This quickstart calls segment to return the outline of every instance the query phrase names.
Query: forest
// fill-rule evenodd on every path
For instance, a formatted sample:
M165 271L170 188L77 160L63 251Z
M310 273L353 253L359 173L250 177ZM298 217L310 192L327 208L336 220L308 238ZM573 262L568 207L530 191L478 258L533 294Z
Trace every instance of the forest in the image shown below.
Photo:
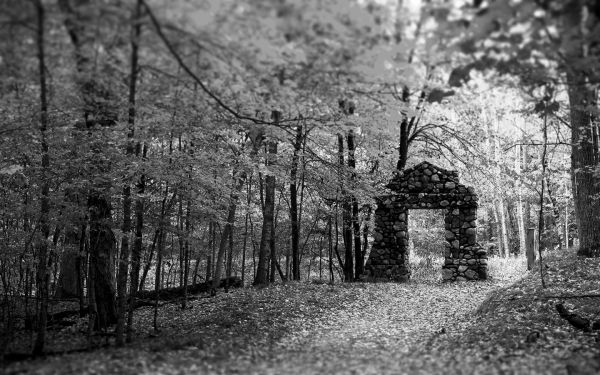
M0 0L0 373L530 373L591 374L600 371L600 4L592 0L169 0ZM394 182L424 165L468 187L474 214L449 228L451 207L423 204L393 225L393 239L382 239L384 200L398 195ZM399 255L382 261L389 280L372 279L375 258L386 250ZM476 238L477 261L453 238L468 231ZM483 271L467 282L461 275L475 261ZM406 268L402 282L389 275L396 263ZM415 200L425 197L410 190Z

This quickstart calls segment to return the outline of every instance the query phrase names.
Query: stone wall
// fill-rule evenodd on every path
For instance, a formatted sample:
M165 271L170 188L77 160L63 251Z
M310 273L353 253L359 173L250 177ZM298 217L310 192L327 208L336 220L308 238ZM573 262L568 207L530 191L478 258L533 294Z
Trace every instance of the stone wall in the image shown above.
M408 257L408 221L410 209L443 209L445 213L445 236L446 242L444 252L445 259L442 272L443 280L448 281L475 280L487 278L487 253L476 241L477 213L477 196L472 188L460 184L457 172L443 169L426 162L396 174L388 186L394 194L379 197L375 217L374 241L370 255L365 267L365 277L370 280L407 281L410 277L410 269Z

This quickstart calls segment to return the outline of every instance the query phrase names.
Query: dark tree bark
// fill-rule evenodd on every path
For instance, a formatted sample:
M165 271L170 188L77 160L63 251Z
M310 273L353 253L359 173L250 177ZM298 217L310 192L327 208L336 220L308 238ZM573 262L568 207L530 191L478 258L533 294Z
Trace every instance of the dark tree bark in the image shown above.
M47 324L48 302L49 292L49 270L52 264L52 254L48 254L48 244L47 240L50 233L49 220L50 205L49 196L49 171L50 167L49 152L49 148L47 140L48 120L48 107L46 73L44 40L45 10L41 0L34 0L37 16L37 30L36 41L38 57L38 68L40 87L40 117L41 161L42 174L40 204L40 216L39 220L40 234L37 244L38 263L37 276L37 289L39 300L39 314L38 319L39 325L33 349L33 355L36 356L43 354L44 350Z
M272 227L274 222L275 194L275 176L271 173L265 176L265 201L263 213L263 224L259 249L259 258L254 285L263 285L268 283L269 251L272 231ZM269 140L267 144L267 165L271 165L275 162L274 159L277 153L277 140ZM279 121L281 113L277 111L272 111L272 117L275 122Z
M94 278L94 289L95 303L97 310L97 319L96 326L100 329L105 329L110 325L116 323L117 317L113 273L114 255L114 251L116 239L111 229L111 207L109 201L97 191L93 191L88 198L88 204L90 215L90 262L89 260L90 273Z
M352 218L351 216L354 240L354 249L355 263L354 278L358 280L364 271L364 255L362 251L359 214L358 201L355 195L353 193L350 197L352 206ZM348 166L351 171L351 180L353 183L356 179L355 141L355 135L352 129L350 130L347 137L348 149Z
M409 122L407 116L403 116L400 126L399 151L399 156L396 168L399 172L405 169L408 157L409 139ZM404 86L401 99L407 106L409 102L410 92L407 86Z
M292 265L292 280L300 280L300 271L299 240L300 225L298 219L297 185L297 176L299 155L302 145L302 137L303 127L299 125L296 129L296 135L294 143L294 151L290 175L291 182L290 183L290 208L291 230Z
M135 215L136 219L135 230L135 238L131 256L131 262L130 295L129 310L127 320L127 342L131 342L133 333L133 314L136 301L136 295L139 289L140 264L142 251L142 241L144 221L144 200L143 195L145 192L145 185L146 179L145 174L142 174L136 186L138 196L135 203ZM145 159L146 155L147 147L143 145L142 157ZM136 149L136 153L139 158L141 145L138 143Z
M127 181L123 188L123 218L120 260L118 270L117 286L118 298L118 311L116 331L116 343L118 347L124 345L125 318L127 307L127 280L129 269L129 258L130 254L129 241L130 233L132 228L131 215L131 186ZM141 23L139 22L141 15L141 1L137 1L132 20L132 24L131 49L129 87L128 106L128 125L126 155L129 159L134 153L134 143L136 107L136 93L138 66L138 45L141 32Z
M78 227L74 226L65 227L64 242L64 249L60 258L60 270L55 293L55 298L77 298L81 294L79 281L78 280L79 275L78 268L79 256L80 232Z
M590 5L585 0L578 0L572 2L565 14L565 30L578 30L577 33L570 32L564 39L564 47L568 61L565 65L567 78L570 107L571 137L572 150L571 159L573 195L580 242L578 254L587 257L600 257L600 217L600 198L600 179L595 173L599 163L598 156L599 152L597 139L598 129L598 120L594 115L594 110L598 109L597 90L592 82L597 82L598 78L591 69L575 68L581 66L581 61L587 58L591 50L590 44L589 26L598 22L598 18L589 9ZM587 14L587 19L581 15Z
M145 286L147 275L151 266L154 255L156 249L159 233L160 235L160 230L156 229L154 233L153 241L151 246L148 252L148 258L146 261L139 284L138 291L143 291L145 288Z
M235 185L230 195L227 220L222 233L219 247L217 257L213 279L213 294L215 293L221 278L222 267L225 259L229 238L231 236L233 228L239 195L240 190L243 185L243 179L237 175Z
M271 228L271 234L269 240L270 255L271 265L270 273L269 282L274 283L275 281L275 274L278 269L280 271L278 262L277 261L276 246L276 242L275 229L278 215L274 215L274 219ZM281 278L284 280L284 276L282 274Z
M340 170L340 192L342 204L342 236L345 249L344 266L344 275L345 281L352 281L354 278L354 267L352 247L353 243L352 222L352 216L351 212L352 206L348 195L344 187L344 183L345 175L344 170L345 166L344 161L344 137L340 134L338 134L338 163Z
M333 248L332 223L332 219L331 215L329 215L328 220L328 260L329 264L330 282L332 284L334 283L333 262Z
M251 198L252 174L249 179L246 196L247 198L247 207L245 215L244 235L242 251L242 265L241 270L242 276L241 274L242 286L243 286L245 282L246 262L246 255L247 241L249 232L248 231L249 211L251 200Z
M74 48L75 56L75 62L78 74L78 85L83 101L83 126L89 129L97 125L104 126L111 126L115 124L118 118L118 110L115 106L116 101L109 84L95 77L96 68L98 64L105 64L104 60L99 62L97 57L96 38L96 30L91 28L94 24L91 14L81 11L91 5L89 0L58 0L58 6L65 15L64 23ZM93 283L95 289L94 293L87 292L96 298L97 316L96 328L105 328L111 324L116 323L117 316L115 302L115 293L113 283L112 260L115 254L115 239L110 225L111 211L110 198L106 194L110 186L94 185L88 195L88 206L90 225L90 251L89 274L96 278ZM91 160L96 174L104 174L109 172L108 167L95 159ZM100 144L90 144L93 153L98 154L102 152Z

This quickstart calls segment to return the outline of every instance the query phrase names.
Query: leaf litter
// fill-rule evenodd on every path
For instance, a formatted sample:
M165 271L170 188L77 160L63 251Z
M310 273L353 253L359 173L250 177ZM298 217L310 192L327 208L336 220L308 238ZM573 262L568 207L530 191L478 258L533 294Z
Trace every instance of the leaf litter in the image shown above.
M326 373L355 374L591 374L600 373L600 348L597 335L576 330L558 316L554 307L559 297L597 293L600 279L600 259L580 259L570 250L552 254L546 261L545 276L548 288L542 289L538 274L533 272L519 280L502 278L485 282L445 283L440 282L326 284L289 282L258 289L244 289L192 301L191 308L182 311L177 305L164 305L159 312L160 333L152 333L152 308L136 310L135 342L123 348L111 348L10 364L1 371L8 373L63 374L185 374L205 373L224 374L318 374ZM569 305L577 312L593 318L600 313L600 298L572 298Z

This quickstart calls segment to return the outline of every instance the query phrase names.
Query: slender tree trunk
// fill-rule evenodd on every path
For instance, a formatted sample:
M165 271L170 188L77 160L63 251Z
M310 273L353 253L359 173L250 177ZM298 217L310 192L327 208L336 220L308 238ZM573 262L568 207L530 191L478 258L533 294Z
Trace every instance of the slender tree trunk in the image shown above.
M77 281L78 285L78 294L80 313L80 317L84 317L85 313L85 307L84 284L85 276L83 271L86 264L86 232L87 224L81 224L80 227L79 250L76 260Z
M161 205L161 210L159 222L159 227L157 231L158 242L156 251L157 253L157 259L155 275L155 288L156 294L154 303L153 326L155 332L159 332L158 323L158 303L160 291L163 283L162 264L165 246L166 234L166 228L167 224L166 219L169 214L177 196L177 192L174 190L172 197L168 203L167 202L169 191L169 186L167 182L163 199Z
M148 253L148 258L145 264L140 281L138 289L138 291L140 291L144 290L146 281L147 275L151 267L152 262L156 248L157 244L158 237L160 234L160 230L156 228L154 235L152 244Z
M188 292L188 285L190 262L190 245L189 240L191 225L190 219L191 213L191 203L188 197L186 208L185 231L186 236L184 246L184 261L183 284L183 294L184 294L181 308L185 310L187 306ZM191 171L189 177L191 180Z
M126 342L131 342L133 333L133 315L136 302L136 295L139 288L138 282L139 280L141 253L142 255L142 246L144 219L144 200L143 195L145 192L145 175L143 172L137 184L137 197L135 203L135 215L136 219L135 230L135 238L131 256L131 261L132 265L131 270L130 286L129 291L130 293L129 308L127 320ZM147 148L144 144L142 154L142 158L145 160ZM137 148L138 158L141 146L139 143L138 143Z
M340 177L342 209L342 231L345 250L344 267L344 276L346 282L353 281L354 271L352 246L353 242L352 223L352 206L344 187L344 180L345 176L344 169L344 156L343 135L338 134L338 160L340 171Z
M276 230L277 216L279 215L274 215L274 219L271 225L271 234L269 240L270 253L271 263L270 279L268 280L272 283L276 282L275 281L275 272L278 268L277 258L276 245L276 236L275 234ZM283 280L283 275L282 278Z
M269 264L268 260L269 256L270 238L272 233L272 229L274 217L275 195L275 176L271 174L265 176L265 206L263 214L263 222L260 245L259 248L259 257L256 275L254 282L255 285L263 285L268 283L267 273ZM269 141L268 147L269 155L274 156L277 151L277 143L274 141Z
M328 258L329 264L330 282L333 286L334 282L333 263L333 248L332 223L332 219L331 215L329 215L328 220Z
M37 279L39 303L40 303L39 314L39 325L33 349L33 356L40 356L44 351L47 323L48 300L49 294L49 275L48 271L51 267L52 261L52 255L48 255L49 217L50 208L49 201L49 171L50 167L49 154L49 148L47 140L48 120L48 107L44 43L45 10L41 0L34 0L37 16L37 31L36 40L38 56L38 65L40 88L40 115L41 163L42 173L40 205L40 217L39 221L40 231L40 237L37 244L38 262Z
M522 154L523 145L515 148L517 153L515 163L515 169L517 176L517 182L518 186L517 190L518 196L517 207L517 221L519 236L519 253L525 253L526 245L526 231L527 229L525 225L523 206L523 198L522 167L522 163L523 159Z
M503 252L504 258L508 258L510 254L510 247L509 240L507 223L506 216L506 210L504 201L501 197L498 201L498 210L500 219L501 231Z
M354 279L359 279L364 271L364 255L362 252L360 226L358 201L355 195L351 194L350 196L352 208L351 220L353 229L354 247L355 266L354 275ZM355 135L352 129L350 130L347 137L348 149L348 166L351 171L351 180L354 184L356 178L355 141Z
M158 322L158 303L160 291L162 287L162 265L164 246L166 234L165 233L161 223L161 228L159 231L159 235L157 249L157 260L155 274L155 297L153 315L153 328L155 333L159 333Z
M238 172L234 172L235 186L232 187L232 191L230 195L229 202L227 221L222 232L216 261L214 276L212 280L212 289L211 294L216 296L216 291L219 286L221 277L222 268L226 253L229 237L232 233L239 196L239 194L243 185L244 179Z
M216 235L215 226L214 222L211 221L209 224L209 239L210 255L207 256L207 260L206 279L207 283L210 279L211 280L213 272L212 271L213 269L212 262L215 256L215 240Z
M409 126L408 117L404 115L400 124L399 152L399 156L396 168L399 172L405 169L408 157L409 137ZM410 93L408 87L404 86L402 93L402 102L408 106L409 102Z
M299 253L299 234L300 230L299 226L298 217L297 188L297 175L299 155L302 144L302 137L303 127L299 125L296 129L296 136L294 144L294 151L290 175L291 182L290 183L290 208L291 230L292 263L292 280L300 280L300 268L299 264L300 260Z
M540 197L539 195L540 203L540 207L538 223L538 252L540 260L540 274L542 286L545 288L545 283L543 271L542 245L541 236L544 230L544 203L545 181L545 177L547 166L547 161L546 157L547 151L547 144L548 140L547 135L547 110L544 114L543 131L543 147L541 160L542 168L541 182Z
M118 347L124 345L124 338L127 291L127 281L130 251L129 246L129 238L132 227L131 218L131 186L127 181L123 189L123 217L121 251L117 284L118 300L118 313L116 331L116 343ZM131 52L128 106L128 126L126 155L129 159L134 153L134 143L136 106L136 93L138 66L138 46L141 29L140 16L141 18L141 0L137 0L132 20Z
M252 174L249 179L246 196L247 196L245 219L244 230L244 235L242 251L242 264L241 271L242 275L241 276L242 286L246 285L245 284L246 262L247 240L249 232L248 231L248 225L250 206L251 200L251 196Z

